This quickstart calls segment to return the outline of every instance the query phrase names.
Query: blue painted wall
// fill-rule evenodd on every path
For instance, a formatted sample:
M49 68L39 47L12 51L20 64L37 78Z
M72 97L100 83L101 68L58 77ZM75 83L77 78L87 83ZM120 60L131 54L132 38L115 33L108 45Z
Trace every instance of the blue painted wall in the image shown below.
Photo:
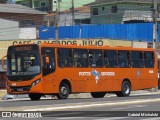
M119 39L124 40L143 41L148 41L152 42L153 38L153 24L151 23L139 23L137 24L112 24L94 25L90 25L72 26L60 26L59 29L59 39L66 39L66 38L70 39L83 38L81 39L94 38L102 38ZM43 27L39 27L39 38L42 39L55 39L55 28L53 27L47 27L41 26ZM160 35L160 32L157 34ZM160 23L158 26L160 27Z

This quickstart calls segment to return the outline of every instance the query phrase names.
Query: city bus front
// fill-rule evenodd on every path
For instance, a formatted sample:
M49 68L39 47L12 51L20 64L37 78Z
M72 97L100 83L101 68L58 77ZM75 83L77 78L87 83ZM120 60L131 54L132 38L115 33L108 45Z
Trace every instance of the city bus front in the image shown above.
M41 69L40 65L41 65L40 59L40 55L39 46L35 44L32 44L28 45L23 45L11 46L8 48L7 59L7 79L8 77L7 84L7 92L10 94L23 94L36 93L41 94L42 90L41 75Z

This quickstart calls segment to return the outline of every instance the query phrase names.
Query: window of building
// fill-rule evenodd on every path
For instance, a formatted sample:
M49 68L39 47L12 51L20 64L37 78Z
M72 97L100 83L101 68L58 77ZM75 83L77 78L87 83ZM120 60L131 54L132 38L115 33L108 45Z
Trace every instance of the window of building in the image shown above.
M116 5L111 7L111 11L112 13L116 13L117 11L117 6Z
M46 2L41 2L41 7L46 7Z
M61 67L73 67L73 63L72 54L72 49L71 49L62 48L58 49L58 66Z
M150 8L151 11L154 11L154 5L151 5Z
M98 15L98 8L93 8L93 15Z
M154 66L154 53L152 52L144 52L144 53L145 67L148 68L153 68Z
M39 1L35 1L33 2L34 4L34 8L40 7L39 6Z
M77 67L88 67L88 59L87 54L88 56L88 51L86 50L78 49L74 49L73 54L74 62L74 66Z
M147 48L153 48L153 43L152 42L148 42L147 44Z
M27 6L29 5L25 2L23 2L22 4L23 6Z
M143 56L143 52L138 51L134 51L134 53L132 50L131 55L131 59L132 67L135 68L143 68L144 66Z
M113 68L117 67L117 51L104 51L104 61L105 67L109 68Z
M105 7L102 7L102 11L105 11Z
M20 21L20 27L26 26L30 26L35 25L35 21L33 20L22 20L24 21Z

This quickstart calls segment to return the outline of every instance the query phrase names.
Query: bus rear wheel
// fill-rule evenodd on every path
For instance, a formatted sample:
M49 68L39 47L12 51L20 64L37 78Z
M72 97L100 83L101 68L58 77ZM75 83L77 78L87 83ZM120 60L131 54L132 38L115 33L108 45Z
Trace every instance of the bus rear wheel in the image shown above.
M114 93L118 96L116 97L126 97L130 95L131 90L131 86L129 82L128 81L124 81L122 84L121 91Z
M40 99L42 95L40 94L36 94L32 93L28 95L30 96L29 97L30 99L35 101L36 100L40 100Z
M104 97L106 93L104 92L91 92L91 96L94 98L103 98Z
M59 93L56 95L58 99L67 99L69 95L69 90L70 92L69 85L66 83L61 83L59 89Z

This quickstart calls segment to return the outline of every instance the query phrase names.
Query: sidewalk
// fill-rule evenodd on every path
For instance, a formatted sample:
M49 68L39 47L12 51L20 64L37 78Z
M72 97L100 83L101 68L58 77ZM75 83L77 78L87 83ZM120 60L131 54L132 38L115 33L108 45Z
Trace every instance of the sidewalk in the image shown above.
M159 90L156 92L151 92L147 90L138 90L136 91L131 91L131 92L130 96L135 95L141 95L154 94L160 94L160 90ZM91 93L81 93L79 94L72 94L68 97L71 98L92 98L90 94ZM113 93L108 93L104 96L106 97L110 97L117 96Z
M0 90L0 101L2 97L6 94L7 94L7 91L5 90Z
M152 94L160 94L160 90L159 90L156 92L151 92L147 90L138 90L136 91L131 91L131 92L130 96L135 95L146 95L149 94L147 95ZM79 94L73 94L69 95L69 98L92 98L90 94L91 93L81 93ZM0 101L4 95L8 93L7 92L6 90L0 90ZM113 93L107 93L105 97L112 97L117 96Z

